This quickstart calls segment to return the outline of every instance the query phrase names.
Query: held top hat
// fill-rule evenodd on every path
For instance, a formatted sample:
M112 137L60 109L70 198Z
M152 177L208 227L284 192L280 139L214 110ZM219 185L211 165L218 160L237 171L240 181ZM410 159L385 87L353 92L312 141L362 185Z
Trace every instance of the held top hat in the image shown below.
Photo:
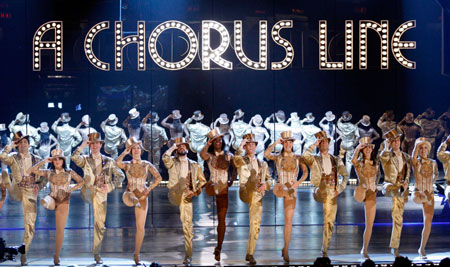
M291 121L296 121L300 120L300 119L297 112L292 112L291 114L290 112L290 117Z
M275 114L276 119L282 121L284 121L286 118L284 111L280 110L278 110Z
M226 113L223 113L219 116L218 120L220 124L228 124L229 122L229 120Z
M427 139L423 137L420 137L416 139L415 143L415 147L418 148L423 145L427 147L429 152L431 149L431 144Z
M41 133L45 133L49 131L48 123L46 122L42 122L40 125L39 129Z
M7 129L4 123L0 124L0 131L6 131Z
M218 128L215 128L209 132L208 135L209 140L213 140L217 138L223 137L224 135L219 132Z
M238 119L239 119L243 117L245 113L240 109L239 109L235 111L234 114L237 120Z
M116 125L118 123L118 119L116 115L114 114L110 114L108 117L108 124L112 125Z
M363 115L361 122L362 125L367 127L370 126L370 117L367 115Z
M17 144L18 143L24 139L27 139L28 141L29 135L22 135L24 134L20 131L19 131L17 132L13 135L13 137L12 141Z
M127 149L131 148L130 149L136 145L141 145L142 142L137 140L135 137L130 137L126 142L126 149Z
M27 118L27 116L21 112L19 112L16 116L16 122L17 120L19 124L22 124L26 122Z
M414 121L414 114L412 113L407 113L405 116L405 122L408 123L413 123Z
M179 144L180 145L184 144L188 150L189 148L189 144L185 139L184 137L178 137L174 139L174 142L178 148Z
M334 121L335 119L335 115L331 112L333 111L327 111L325 114L325 116L326 120L330 122L330 121Z
M263 124L263 120L260 114L256 114L256 115L252 117L252 122L253 120L254 125L259 127L260 126Z
M62 149L53 149L51 152L51 157L52 159L59 158L63 158L65 159L64 153Z
M201 121L204 117L204 116L201 112L200 110L195 110L197 111L194 111L193 115L193 119L196 121Z
M139 111L138 112L136 108L133 108L129 111L130 119L134 119L138 117L139 117L140 114Z
M328 139L326 140L330 141L330 138L328 138L326 133L325 131L321 131L314 134L314 135L317 140L321 140Z
M243 137L243 140L244 138L247 142L248 143L253 143L258 144L258 141L255 140L255 135L253 133L249 133L247 135L246 133Z
M351 120L352 118L352 116L350 112L349 111L345 111L343 112L341 117L344 122L347 122Z
M401 137L403 135L397 131L397 128L396 130L395 128L385 133L384 136L385 138L391 140L391 141Z
M159 121L159 117L157 112L151 112L151 117L150 115L151 123L155 123Z
M92 133L88 134L88 143L100 142L103 143L105 142L101 139L101 136L99 132L94 132L96 133Z
M61 122L66 123L70 122L71 118L69 114L70 113L65 112L61 114Z
M182 115L181 116L180 110L173 110L172 112L173 118L171 118L175 120L177 119L181 119Z
M367 136L368 137L364 137L360 138L359 143L364 146L371 146L373 149L374 145L373 143L372 145L372 140L371 138Z
M305 119L303 119L307 122L312 122L316 119L315 118L312 113L308 113L305 115Z
M87 126L90 125L91 120L90 116L86 114L86 116L85 114L82 118L82 122Z
M293 136L292 131L288 130L289 131L285 131L281 133L281 137L283 141L289 141L289 140L293 141L296 139Z

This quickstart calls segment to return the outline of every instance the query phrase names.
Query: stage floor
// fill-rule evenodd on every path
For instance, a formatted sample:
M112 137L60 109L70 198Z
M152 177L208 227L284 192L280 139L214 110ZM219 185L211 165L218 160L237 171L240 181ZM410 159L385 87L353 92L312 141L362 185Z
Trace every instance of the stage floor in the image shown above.
M146 234L140 256L147 265L153 261L169 265L180 265L184 257L183 235L177 207L171 206L167 199L167 188L158 187L150 197L150 205L146 227ZM359 263L364 225L364 205L355 201L353 197L354 186L349 186L339 198L337 219L328 255L335 264ZM292 264L310 264L319 256L322 238L322 206L313 200L310 187L299 189L289 254ZM115 190L108 199L107 229L101 254L106 266L132 266L135 235L134 209L125 206L121 200L122 190ZM93 266L93 258L90 252L93 238L93 225L92 208L81 200L80 193L76 192L72 195L61 260L61 265ZM263 216L260 236L254 256L259 265L282 265L281 250L283 246L283 203L270 192L263 199ZM229 212L227 216L227 230L222 251L222 265L246 265L245 258L248 234L248 207L239 200L237 188L233 187L230 191ZM203 194L194 200L194 219L195 231L193 265L214 265L213 251L216 244L216 224L215 207L213 198ZM53 211L48 211L39 205L35 236L29 252L29 266L52 266L55 237L55 220ZM438 262L443 258L450 256L450 213L448 205L441 196L435 195L435 213L430 238L426 250L431 261ZM389 254L389 242L391 230L390 199L379 194L377 200L377 212L373 234L369 248L369 254L376 263L390 263L395 258ZM419 263L417 251L419 246L422 227L422 214L421 207L410 200L405 206L404 223L400 248L401 254ZM23 237L23 218L20 203L7 199L0 215L0 237L4 238L9 246L20 244ZM1 266L20 265L20 261L2 263ZM44 196L47 192L41 192L40 197Z

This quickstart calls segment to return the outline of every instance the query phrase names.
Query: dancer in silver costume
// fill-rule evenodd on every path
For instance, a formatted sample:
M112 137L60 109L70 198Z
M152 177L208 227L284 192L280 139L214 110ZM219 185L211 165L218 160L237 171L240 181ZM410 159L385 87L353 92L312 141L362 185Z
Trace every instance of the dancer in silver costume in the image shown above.
M58 148L62 149L64 152L64 157L66 157L66 164L68 170L70 168L70 164L72 148L77 146L82 140L81 136L77 130L69 125L71 119L68 113L62 113L60 117L52 124L51 128L57 135L58 144ZM61 121L63 126L57 126Z
M91 133L95 133L97 132L94 128L90 127L91 120L90 116L86 114L82 117L82 121L76 126L77 131L80 133L83 142L87 140L88 140L88 135ZM89 147L85 147L82 152L82 155L89 155Z
M152 163L159 172L160 170L159 168L161 156L161 148L168 142L168 138L164 128L156 124L159 120L159 115L155 112L150 112L142 121L142 128L144 132L143 140L143 144L144 148L148 151L148 161ZM150 118L151 123L147 123L147 120Z
M367 115L363 115L362 119L355 125L358 126L360 137L361 138L366 137L370 137L372 141L374 141L380 138L380 134L371 126L370 117Z
M302 134L304 138L303 151L305 151L312 145L316 142L316 139L315 134L321 131L321 129L315 125L313 123L315 119L315 118L312 113L308 113L304 116L306 117L300 121L300 129Z
M186 135L190 140L190 150L197 154L198 164L202 167L202 171L204 167L204 160L201 158L200 153L202 151L208 140L208 135L210 128L206 125L201 122L204 117L200 110L196 110L198 111L194 111L193 116L184 122ZM193 120L196 123L192 123Z
M252 117L249 123L249 124L252 128L252 132L255 136L255 141L258 141L255 153L257 156L258 160L262 161L264 159L265 143L269 140L270 136L266 128L262 127L263 121L261 115L257 114L256 115Z
M129 111L129 115L122 124L123 127L127 128L128 132L130 138L134 137L136 140L140 140L140 134L142 127L142 125L140 117L140 112L135 108L134 108Z
M293 153L297 155L301 155L302 153L302 146L304 142L304 138L302 134L301 124L300 119L297 112L294 112L290 114L290 118L287 120L286 124L288 125L290 124L291 131L294 139L293 148Z
M336 125L333 121L335 120L335 115L331 112L333 111L327 111L324 118L319 122L319 126L323 129L322 130L326 132L328 138L330 139L329 144L329 152L327 152L331 155L334 155L335 149L335 143L336 129Z
M240 109L239 109L234 112L234 115L230 126L231 142L233 149L237 150L239 147L241 143L242 139L245 134L251 133L251 126L243 121L245 113Z
M24 114L20 112L16 115L16 119L14 120L9 124L8 128L10 132L10 137L11 139L14 135L14 134L20 131L30 137L29 139L30 143L29 142L30 147L30 151L31 153L33 149L38 146L40 140L40 136L37 131L37 129L29 124L29 114Z
M266 118L264 122L264 126L268 129L270 133L271 143L272 145L277 140L281 138L281 134L282 132L290 130L290 128L285 122L286 119L284 111L280 110ZM276 144L274 152L276 152L276 153L280 152L282 148L282 144Z
M39 148L35 148L35 154L37 154L41 159L45 159L49 157L50 157L50 152L53 147L57 145L58 141L54 135L49 133L49 129L48 124L47 122L42 122L37 130L40 132L40 143ZM44 166L45 170L48 166L47 162Z
M211 130L215 129L213 128L218 128L220 133L220 134L224 134L223 139L225 146L224 151L229 151L229 149L231 145L231 138L229 120L227 114L223 113L211 124ZM219 124L218 126L216 125Z
M179 137L183 137L184 131L184 125L180 120L182 116L179 110L173 110L172 113L162 120L161 125L164 127L169 129L170 137L170 139L168 143L168 147L170 147L175 143L173 143L175 139ZM171 118L173 122L171 123L167 123L167 119Z
M118 122L118 117L114 114L110 114L106 120L102 122L100 126L105 135L104 146L105 153L109 154L115 160L118 156L118 148L123 147L127 140L127 138L124 130L116 125Z
M345 154L345 163L349 176L351 171L352 165L352 159L354 151L360 137L358 128L355 124L351 123L352 115L347 111L343 111L341 118L338 119L337 126L337 131L340 136L341 140L339 156L343 160Z

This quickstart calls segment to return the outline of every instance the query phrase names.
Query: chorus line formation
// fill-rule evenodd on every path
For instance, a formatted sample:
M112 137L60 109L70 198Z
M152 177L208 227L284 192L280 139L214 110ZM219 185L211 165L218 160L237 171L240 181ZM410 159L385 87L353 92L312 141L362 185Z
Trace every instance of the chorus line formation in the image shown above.
M65 225L68 217L70 194L80 188L83 200L91 204L94 212L94 239L92 251L96 264L103 263L100 253L105 230L108 193L121 186L126 176L127 186L122 197L124 205L134 207L136 218L136 244L133 258L136 264L141 264L140 252L144 237L149 194L162 181L160 163L161 157L168 174L168 200L179 209L184 235L185 253L184 264L191 264L194 232L192 199L205 191L207 195L215 197L218 212L217 245L214 250L214 258L219 262L226 230L225 219L228 209L228 189L236 179L239 184L239 197L249 208L249 235L246 261L256 265L254 254L260 231L264 194L271 189L276 196L283 199L285 215L283 261L289 262L289 247L298 186L308 178L314 187L313 194L315 200L323 205L323 237L321 255L326 258L337 213L337 198L345 190L353 167L359 180L354 193L355 200L364 203L366 222L361 253L362 258L369 258L368 250L376 211L377 187L383 172L382 194L392 199L392 233L390 241L391 254L398 256L402 229L404 204L410 199L423 208L424 224L418 254L423 259L427 258L425 250L430 233L434 209L434 184L439 175L438 166L435 160L436 144L440 144L436 155L444 168L446 185L445 196L450 197L450 152L446 150L450 142L449 133L450 109L435 120L435 112L430 108L416 117L410 112L397 124L393 111L386 111L377 122L381 134L371 125L369 116L365 115L356 124L352 123L352 115L345 110L335 124L336 117L331 111L327 112L316 127L314 115L308 112L302 120L296 112L291 113L289 120L281 110L263 120L261 115L255 114L248 123L244 121L244 113L241 109L235 110L231 123L225 112L209 125L202 124L204 117L201 111L195 111L192 116L182 123L180 110L174 110L158 124L159 118L157 112L149 112L142 120L138 109L132 108L122 125L129 131L117 126L118 118L114 113L99 125L105 138L91 126L90 116L85 115L76 127L69 126L70 114L64 113L49 127L47 122L42 122L39 128L31 127L29 115L20 112L7 128L0 123L0 157L2 172L0 210L7 192L11 199L21 202L23 208L25 253L21 255L21 265L27 265L27 255L34 235L38 193L47 185L51 192L38 202L48 210L56 210L56 245L53 264L59 265ZM70 168L71 161L84 171L82 176ZM380 137L383 140L377 152L373 141ZM197 155L196 161L187 157L190 150ZM276 171L271 172L268 163L273 161ZM204 174L205 162L209 171L209 178ZM162 149L166 144L168 149L161 155ZM169 139L164 128L169 128ZM141 158L146 151L148 159ZM414 182L409 181L414 173Z

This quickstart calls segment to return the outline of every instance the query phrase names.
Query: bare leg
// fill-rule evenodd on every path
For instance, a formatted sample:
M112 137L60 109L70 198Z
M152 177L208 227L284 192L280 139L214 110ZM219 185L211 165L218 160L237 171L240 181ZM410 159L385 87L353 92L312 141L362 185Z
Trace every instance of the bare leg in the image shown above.
M363 242L362 253L366 257L368 257L367 249L371 238L376 211L376 192L370 191L367 192L371 192L366 195L365 206L365 229L363 238L364 240Z
M146 199L140 200L140 207L135 206L136 229L136 233L135 250L134 254L135 256L139 254L143 241L145 234L145 226L148 208L148 198L144 198Z
M292 230L292 220L295 209L296 203L296 198L291 198L285 197L284 200L284 218L285 222L284 231L284 242L283 255L285 255L285 258L288 258L288 250L290 242Z
M69 203L70 202L66 201L62 203L58 203L56 206L55 212L56 222L56 239L55 254L55 258L59 258L63 243L64 239L64 230L66 223L68 215L69 209Z
M421 255L425 255L425 248L430 234L433 216L434 214L434 200L432 206L427 203L423 203L423 211L424 225L422 233L421 243L420 246L419 251Z

